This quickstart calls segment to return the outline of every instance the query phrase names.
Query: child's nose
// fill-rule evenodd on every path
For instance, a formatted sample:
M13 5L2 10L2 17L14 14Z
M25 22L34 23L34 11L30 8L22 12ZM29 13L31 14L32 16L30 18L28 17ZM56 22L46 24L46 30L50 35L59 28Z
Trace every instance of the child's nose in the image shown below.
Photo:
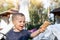
M25 23L23 22L20 24L25 25Z

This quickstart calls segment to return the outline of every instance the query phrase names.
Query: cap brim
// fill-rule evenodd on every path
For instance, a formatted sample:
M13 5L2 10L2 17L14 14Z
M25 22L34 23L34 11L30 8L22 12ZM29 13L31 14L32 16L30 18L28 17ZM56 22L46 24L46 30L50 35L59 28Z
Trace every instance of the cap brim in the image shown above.
M6 14L12 14L12 12L8 11L3 11L5 12L1 12L0 15L6 15L4 14L8 15Z
M50 13L60 13L60 8L55 8L57 9L52 10Z
M54 10L49 13L60 13L60 10Z
M19 11L16 9L10 9L6 11L0 13L0 15L6 15L16 13Z

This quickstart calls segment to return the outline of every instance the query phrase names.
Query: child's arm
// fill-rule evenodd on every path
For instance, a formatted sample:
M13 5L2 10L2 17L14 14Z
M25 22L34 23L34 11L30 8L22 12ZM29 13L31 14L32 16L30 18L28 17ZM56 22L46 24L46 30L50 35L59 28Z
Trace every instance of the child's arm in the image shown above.
M30 34L32 35L29 36L34 37L35 37L46 30L46 29L50 23L51 22L45 21L41 27L42 28L40 28L36 31Z

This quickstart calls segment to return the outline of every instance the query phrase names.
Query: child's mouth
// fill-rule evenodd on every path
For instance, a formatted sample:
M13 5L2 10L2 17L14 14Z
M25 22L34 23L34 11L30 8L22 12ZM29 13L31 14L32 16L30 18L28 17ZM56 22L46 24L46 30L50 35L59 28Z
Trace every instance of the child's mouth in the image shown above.
M22 28L23 28L23 26L19 26Z

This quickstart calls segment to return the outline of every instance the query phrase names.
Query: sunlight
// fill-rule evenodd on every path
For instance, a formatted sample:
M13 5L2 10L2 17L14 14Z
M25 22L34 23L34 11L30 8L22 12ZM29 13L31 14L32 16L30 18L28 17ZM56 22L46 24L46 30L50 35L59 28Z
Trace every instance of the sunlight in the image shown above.
M48 8L50 5L50 0L42 0L43 4L44 4L44 8Z

